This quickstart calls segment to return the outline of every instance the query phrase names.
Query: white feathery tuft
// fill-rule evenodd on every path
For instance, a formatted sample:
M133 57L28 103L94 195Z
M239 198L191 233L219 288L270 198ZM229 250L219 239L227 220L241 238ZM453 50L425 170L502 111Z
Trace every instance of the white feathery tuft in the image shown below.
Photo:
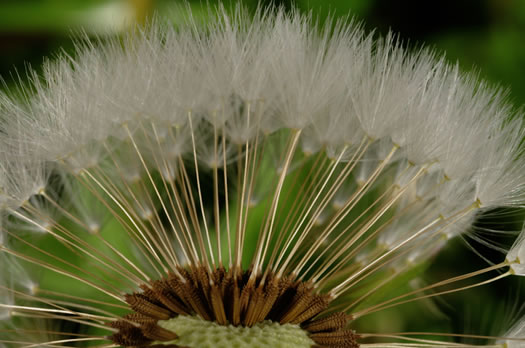
M521 348L525 347L525 343L523 341L523 337L525 337L525 317L522 317L510 328L504 336L510 339L503 340L505 348Z
M525 225L524 227L507 254L506 259L511 265L511 269L516 275L525 276Z

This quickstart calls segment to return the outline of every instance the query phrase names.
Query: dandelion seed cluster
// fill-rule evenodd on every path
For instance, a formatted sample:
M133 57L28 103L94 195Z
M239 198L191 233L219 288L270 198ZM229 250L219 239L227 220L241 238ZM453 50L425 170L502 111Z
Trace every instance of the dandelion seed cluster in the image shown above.
M0 95L0 192L1 224L0 343L9 346L188 347L277 347L360 347L446 346L447 339L416 338L409 333L355 332L354 321L405 303L486 284L508 276L525 274L525 246L523 232L501 262L480 270L394 295L386 289L417 277L423 265L456 236L465 236L477 215L497 207L520 207L524 200L525 168L522 158L523 120L505 101L505 94L466 74L425 48L410 54L390 35L376 41L356 24L330 23L322 27L304 15L259 10L253 19L240 9L231 15L220 9L214 19L201 28L192 21L175 29L155 23L122 38L80 47L77 58L63 57L44 66L43 77L33 73L31 86L20 91L23 98ZM524 347L524 320L519 321L500 337L491 337L494 347Z

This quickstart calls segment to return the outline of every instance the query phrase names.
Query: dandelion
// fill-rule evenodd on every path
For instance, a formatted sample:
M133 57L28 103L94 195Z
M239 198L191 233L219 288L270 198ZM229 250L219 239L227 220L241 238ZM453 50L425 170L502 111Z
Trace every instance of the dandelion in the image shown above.
M464 73L426 49L409 54L392 35L376 41L357 24L330 23L323 27L303 15L260 10L253 19L240 9L230 16L223 10L203 28L191 21L177 30L155 23L120 40L81 46L77 58L65 57L44 66L43 77L33 73L31 87L22 90L22 103L7 95L1 96L1 227L0 342L10 346L185 347L423 347L472 346L448 341L462 333L364 332L360 323L402 305L480 286L513 275L525 275L523 234L502 259L482 269L418 287L416 280L430 259L453 238L478 238L471 229L476 217L497 207L520 207L524 200L525 167L520 159L523 128L521 119L504 100L506 94ZM523 346L523 319L503 337L482 336L495 347Z

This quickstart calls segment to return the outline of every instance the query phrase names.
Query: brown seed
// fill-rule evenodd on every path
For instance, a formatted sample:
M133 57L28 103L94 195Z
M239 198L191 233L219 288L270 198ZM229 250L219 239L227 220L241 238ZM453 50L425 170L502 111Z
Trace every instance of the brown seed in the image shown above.
M161 327L155 323L147 323L141 326L141 328L144 336L150 339L157 341L167 341L174 340L179 337L174 332L165 329Z
M314 320L308 323L302 325L302 328L312 333L326 331L335 331L344 328L348 322L351 318L351 316L344 313L338 312L339 313L334 313L326 317Z
M155 319L162 320L166 320L172 317L171 312L167 309L154 304L148 301L148 298L140 294L126 294L125 299L132 309L137 312L151 317Z
M353 330L342 330L338 331L328 332L313 333L308 336L318 344L322 346L343 346L349 348L359 348L359 345L356 340L358 336L357 336Z

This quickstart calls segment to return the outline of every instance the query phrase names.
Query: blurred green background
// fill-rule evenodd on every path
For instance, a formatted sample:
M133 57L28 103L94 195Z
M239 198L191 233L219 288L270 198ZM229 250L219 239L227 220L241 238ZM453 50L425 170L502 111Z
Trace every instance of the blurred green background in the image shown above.
M331 14L336 17L351 16L363 21L368 31L377 30L381 35L393 29L409 46L415 47L424 44L446 54L451 62L458 62L464 71L474 71L493 83L508 87L511 101L518 107L525 104L525 0L396 0L303 0L247 1L242 4L253 10L259 5L273 4L283 6L288 10L295 8L305 12L311 11L322 19ZM63 51L73 53L75 39L83 36L112 36L124 32L138 22L143 22L155 12L176 22L185 1L166 0L0 0L0 78L6 83L0 89L13 84L25 71L28 65L38 69L45 58L54 57ZM442 300L417 307L407 307L406 315L411 316L412 329L462 332L502 334L501 329L521 311L525 297L523 281L513 278L465 293L446 296ZM449 277L460 272L466 272L484 267L486 263L467 248L462 241L458 241L442 253L434 262L424 281L428 283ZM478 226L500 230L515 231L521 228L516 217L522 213L498 214L480 219ZM187 1L196 16L204 15L206 2L215 5L216 1ZM374 324L381 327L381 320L391 321L387 326L391 331L394 318L386 314ZM486 249L483 254L501 262L502 256ZM512 237L497 240L503 245L512 243Z
M243 4L253 9L259 4L279 4L289 9L296 7L303 11L311 11L322 18L331 13L337 16L351 15L364 22L367 30L378 29L381 34L391 29L412 44L424 44L446 52L451 61L458 61L464 69L480 71L482 76L489 80L511 88L511 95L515 103L521 106L525 101L525 0L449 0L429 1L407 0L268 0L259 1L246 0ZM136 21L142 21L154 11L176 19L177 13L176 6L183 1L169 0L0 0L0 76L9 81L15 68L21 71L27 63L38 67L44 57L50 57L60 49L71 50L73 37L85 31L90 35L113 35L125 30ZM212 0L204 1L187 1L196 12L207 2L213 4L217 2Z

